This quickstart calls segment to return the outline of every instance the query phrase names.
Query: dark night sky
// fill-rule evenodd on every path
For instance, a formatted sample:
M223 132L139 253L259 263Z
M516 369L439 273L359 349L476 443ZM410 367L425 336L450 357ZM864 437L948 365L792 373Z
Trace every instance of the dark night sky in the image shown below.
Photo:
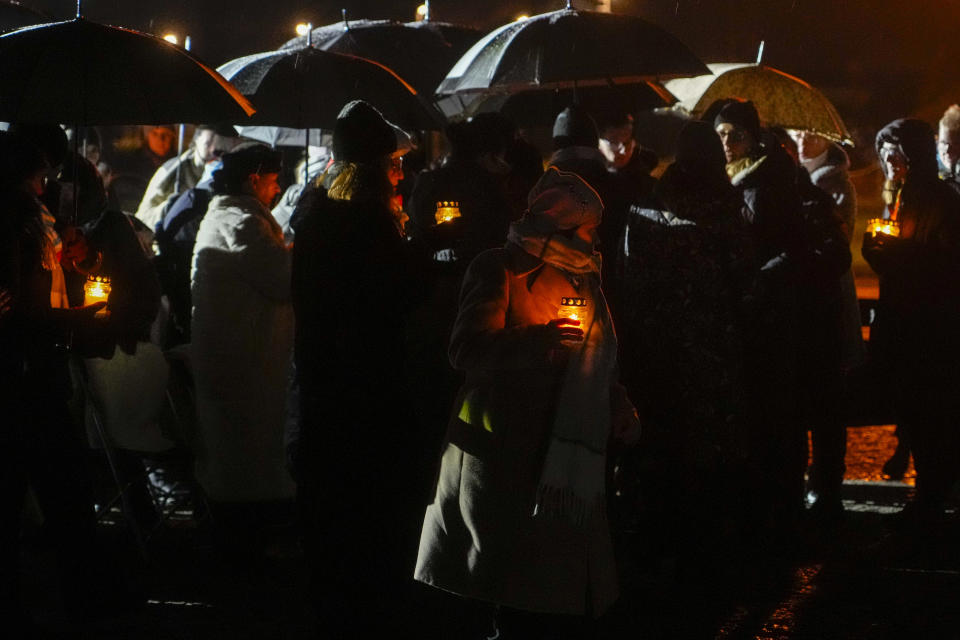
M912 3L887 0L614 0L614 11L645 16L678 36L706 61L754 59L759 40L767 40L765 61L813 82L832 98L848 121L874 127L894 117L910 113L936 120L946 103L960 100L955 61L960 59L960 39L955 37L955 26L960 20L960 1L922 0ZM214 65L247 53L274 48L292 36L296 22L310 20L317 25L339 20L341 6L347 6L350 17L412 19L418 0L344 0L321 2L302 0L234 0L228 3L205 0L84 0L85 15L90 19L160 33L170 30L192 35L196 54ZM433 18L469 24L488 30L522 13L535 13L562 7L562 0L432 0ZM75 0L20 0L24 4L66 19L75 13ZM575 5L587 8L591 0L578 0Z

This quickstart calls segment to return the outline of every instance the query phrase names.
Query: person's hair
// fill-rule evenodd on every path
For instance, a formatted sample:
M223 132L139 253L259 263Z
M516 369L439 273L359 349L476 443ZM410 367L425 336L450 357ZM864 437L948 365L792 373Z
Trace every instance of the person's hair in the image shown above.
M956 131L960 130L960 105L954 104L948 107L945 111L939 122L939 126L949 131Z
M0 186L7 187L14 187L38 173L49 168L46 154L35 144L30 140L15 133L5 133L0 140Z
M74 198L79 192L79 216L76 222L82 224L96 220L107 206L108 200L107 193L101 176L94 165L85 158L71 151L66 158L58 179L62 183L72 183L74 187Z
M340 161L334 163L320 180L329 185L327 194L333 200L360 201L372 201L379 202L388 207L393 193L393 187L389 180L385 166L379 166L369 163L344 162Z
M480 156L486 153L494 154L507 151L511 147L516 135L517 130L516 125L500 113L481 113L466 121L452 123L447 127L446 134L451 146L451 152L453 156L463 158Z

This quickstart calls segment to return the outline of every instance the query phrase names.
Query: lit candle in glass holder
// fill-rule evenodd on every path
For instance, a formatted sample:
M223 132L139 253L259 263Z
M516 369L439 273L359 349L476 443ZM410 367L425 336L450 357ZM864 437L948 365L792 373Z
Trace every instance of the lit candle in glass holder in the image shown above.
M437 224L442 224L446 222L449 222L462 216L459 207L459 202L455 201L438 201L436 204L436 208L435 219Z
M873 237L878 234L882 234L894 237L898 237L900 232L900 227L897 220L880 218L876 218L867 221L867 229Z
M586 314L587 301L585 298L569 297L562 297L558 313L558 318L566 318L572 320L578 321L582 323Z
M112 289L110 278L105 276L101 276L89 275L84 286L84 305L90 305L102 301L107 302ZM107 309L103 308L96 313L96 317L103 317L109 314Z

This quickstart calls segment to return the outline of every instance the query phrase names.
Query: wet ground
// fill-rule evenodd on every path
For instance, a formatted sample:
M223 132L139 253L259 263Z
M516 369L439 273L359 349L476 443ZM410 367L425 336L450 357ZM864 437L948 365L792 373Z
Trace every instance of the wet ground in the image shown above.
M895 446L892 427L850 428L846 480L843 493L846 517L836 528L821 528L807 522L800 544L787 547L759 543L689 568L675 558L638 558L627 544L620 558L623 594L619 603L604 620L600 638L758 638L768 640L843 638L960 638L960 519L952 512L943 531L930 538L896 526L896 514L912 493L912 468L906 482L883 481L880 468ZM242 562L217 555L202 521L196 522L188 508L178 510L147 544L148 561L140 561L122 522L104 526L103 535L124 553L132 581L146 602L137 608L78 627L65 621L52 594L50 557L39 551L30 555L29 593L36 617L43 623L40 637L114 639L290 639L326 637L303 597L306 575L291 538L274 547L272 557ZM412 633L388 637L415 637Z

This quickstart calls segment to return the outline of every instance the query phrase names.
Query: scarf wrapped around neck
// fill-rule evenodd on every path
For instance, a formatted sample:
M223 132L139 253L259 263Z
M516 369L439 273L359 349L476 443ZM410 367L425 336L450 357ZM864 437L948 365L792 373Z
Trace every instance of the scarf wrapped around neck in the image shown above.
M606 454L606 446L610 428L610 386L616 361L616 340L609 312L600 285L601 256L596 250L596 226L600 221L603 204L596 192L579 176L550 167L530 193L527 214L509 228L508 241L562 272L579 295L588 301L580 320L585 340L567 345L569 354L556 404L553 422L535 498L534 517L562 517L581 527L597 515L603 515ZM592 228L593 242L588 241L575 233L579 227Z

